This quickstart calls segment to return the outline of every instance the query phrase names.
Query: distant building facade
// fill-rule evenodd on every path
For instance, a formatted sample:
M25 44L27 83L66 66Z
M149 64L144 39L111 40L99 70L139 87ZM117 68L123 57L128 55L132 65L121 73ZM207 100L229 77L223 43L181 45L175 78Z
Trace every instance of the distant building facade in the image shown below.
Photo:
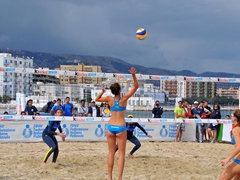
M180 97L184 98L189 97L215 97L216 95L217 83L215 82L194 82L186 81L168 80L162 80L161 83L160 87L162 91L164 91L168 92L169 96L169 98L173 98Z
M102 80L102 78L91 77L73 76L59 76L60 82L60 84L99 84ZM78 63L78 65L60 65L60 67L55 69L69 71L73 71L93 72L102 72L101 67L102 66L87 66L82 63Z
M0 96L6 95L14 99L16 98L16 93L19 92L23 93L27 96L33 95L32 94L33 86L33 75L31 74L26 74L23 72L0 72L0 83L1 81L0 90ZM33 59L32 59L28 57L27 58L21 57L23 58L17 57L13 57L11 54L7 53L0 53L0 67L12 67L29 68L33 68Z
M218 88L217 91L217 95L222 96L228 97L232 97L234 99L238 99L239 97L239 95L240 91L238 87L231 87L229 88Z

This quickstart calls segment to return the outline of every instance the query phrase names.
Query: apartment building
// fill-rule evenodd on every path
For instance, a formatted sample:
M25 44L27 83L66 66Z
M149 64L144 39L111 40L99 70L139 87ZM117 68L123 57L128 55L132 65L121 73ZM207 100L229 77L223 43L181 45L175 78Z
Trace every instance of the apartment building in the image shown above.
M18 92L23 93L27 96L32 95L33 86L33 75L31 74L26 74L23 72L10 72L6 71L4 72L0 72L0 80L1 84L0 89L0 96L6 95L14 99L16 98L16 93ZM24 58L25 57L13 57L11 54L7 53L0 53L0 67L12 67L29 68L33 68L33 59L28 57Z
M60 84L99 84L102 80L102 78L90 77L72 76L59 76L60 82ZM87 66L82 63L78 63L77 65L60 65L60 67L55 69L58 69L56 70L74 71L92 72L102 72L100 66Z
M228 88L218 88L217 91L217 95L222 96L228 97L232 97L234 99L238 99L239 97L240 91L238 87L232 87Z

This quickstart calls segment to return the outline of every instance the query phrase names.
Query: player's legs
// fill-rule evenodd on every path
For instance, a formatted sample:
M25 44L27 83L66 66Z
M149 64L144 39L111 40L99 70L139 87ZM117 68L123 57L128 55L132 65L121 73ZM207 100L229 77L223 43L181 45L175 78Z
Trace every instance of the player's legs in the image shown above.
M234 162L230 162L228 166L224 169L220 176L219 180L231 180L234 176L234 180L238 180L240 176L239 177L240 169L240 165Z
M130 155L133 155L134 152L138 150L141 146L141 144L139 140L134 136L134 135L130 137L129 140L131 142L134 144L135 144L135 145L132 150L131 149Z
M50 148L46 153L43 159L43 162L46 163L50 155L55 151L56 147L56 145L52 137L47 135L43 135L42 138L43 140Z
M122 180L123 170L124 170L125 156L126 147L127 135L126 131L124 131L116 135L117 136L118 146L118 155L119 153L118 159L119 157L118 162L118 180ZM114 145L114 149L115 151L115 147Z
M53 157L53 158L52 162L55 163L56 163L56 162L58 155L59 151L58 144L56 137L53 137L53 140L56 146L54 150Z
M107 130L107 136L108 148L109 152L108 157L108 180L112 180L112 172L114 164L114 157L116 150L116 136L117 135L113 134Z

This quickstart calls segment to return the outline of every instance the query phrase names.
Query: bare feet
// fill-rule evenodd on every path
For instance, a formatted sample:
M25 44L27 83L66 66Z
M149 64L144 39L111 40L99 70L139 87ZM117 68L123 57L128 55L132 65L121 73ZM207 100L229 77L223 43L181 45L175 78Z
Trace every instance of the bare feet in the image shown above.
M133 158L134 158L134 156L130 154L128 154L128 157Z

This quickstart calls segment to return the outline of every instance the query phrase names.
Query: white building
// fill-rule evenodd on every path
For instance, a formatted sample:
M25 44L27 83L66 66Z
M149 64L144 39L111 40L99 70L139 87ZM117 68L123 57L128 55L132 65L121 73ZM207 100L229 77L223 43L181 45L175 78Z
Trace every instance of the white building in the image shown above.
M0 88L0 96L6 95L14 99L16 98L16 93L18 92L23 93L27 96L33 95L32 94L33 87L32 89L33 81L33 75L31 74L27 74L20 72L9 72L5 71L7 72L0 72L0 83L1 81ZM0 53L0 67L18 67L33 68L33 59L32 59L28 57L26 59L18 57L13 57L11 54L7 53Z

